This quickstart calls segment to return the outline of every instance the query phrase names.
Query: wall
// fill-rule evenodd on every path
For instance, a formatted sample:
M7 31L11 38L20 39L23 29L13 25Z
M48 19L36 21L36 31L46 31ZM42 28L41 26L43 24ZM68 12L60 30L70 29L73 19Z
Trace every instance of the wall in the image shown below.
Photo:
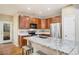
M11 21L12 23L13 19L13 16L7 15L0 14L0 21Z
M72 4L71 6L69 6L62 8L62 16L73 15L75 15L75 9Z
M18 14L15 14L13 17L13 40L14 38L13 42L17 47L18 45Z
M75 26L76 30L75 29L76 32L76 41L79 42L79 9L76 9L76 28Z

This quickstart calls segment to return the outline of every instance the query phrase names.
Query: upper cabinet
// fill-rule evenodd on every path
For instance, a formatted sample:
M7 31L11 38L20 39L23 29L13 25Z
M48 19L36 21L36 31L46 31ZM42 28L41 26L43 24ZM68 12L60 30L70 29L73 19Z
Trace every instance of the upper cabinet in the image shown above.
M51 25L52 19L51 18L45 19L36 18L32 18L30 21L30 23L38 24L37 25L37 29L49 29L50 27L50 23Z
M52 23L61 23L61 16L56 16L52 18Z
M29 29L30 21L30 17L28 16L19 16L19 29Z
M46 29L46 25L48 25L46 23L46 19L41 19L41 29Z
M37 29L40 29L41 27L41 19L39 18L33 18L30 20L30 24L33 23L31 24L36 24L37 25Z
M46 21L46 29L49 29L50 27L51 22L52 24L52 18L47 18Z
M41 22L41 29L49 29L50 27L51 22L52 24L52 18L48 18L46 19L42 19Z
M32 24L34 26L36 26L36 29L50 29L50 24L53 23L61 23L61 17L60 16L50 17L52 18L47 18L43 19L37 18L26 16L19 16L19 28L22 29L30 29ZM35 24L36 25L34 25L34 24Z

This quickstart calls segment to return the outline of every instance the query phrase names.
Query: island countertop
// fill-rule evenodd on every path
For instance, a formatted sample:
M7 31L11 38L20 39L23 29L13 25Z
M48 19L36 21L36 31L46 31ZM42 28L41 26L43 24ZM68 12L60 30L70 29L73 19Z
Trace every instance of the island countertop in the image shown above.
M67 54L70 54L74 48L74 42L69 40L64 40L62 44L61 39L52 38L52 37L45 38L41 38L38 36L32 36L30 37L25 37L25 39L29 38L27 39L35 43L37 43L41 45L45 46L49 48L58 50L59 51L63 52ZM71 44L71 42L72 42L72 43Z

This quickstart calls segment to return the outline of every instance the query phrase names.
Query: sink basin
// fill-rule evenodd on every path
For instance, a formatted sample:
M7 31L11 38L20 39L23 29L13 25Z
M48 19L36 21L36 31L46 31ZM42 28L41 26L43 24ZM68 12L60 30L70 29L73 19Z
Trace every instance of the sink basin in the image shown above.
M39 38L44 38L44 39L48 38L48 36L40 35L39 34Z
M44 37L41 36L40 38L44 38L45 39L49 37L46 37L42 36Z

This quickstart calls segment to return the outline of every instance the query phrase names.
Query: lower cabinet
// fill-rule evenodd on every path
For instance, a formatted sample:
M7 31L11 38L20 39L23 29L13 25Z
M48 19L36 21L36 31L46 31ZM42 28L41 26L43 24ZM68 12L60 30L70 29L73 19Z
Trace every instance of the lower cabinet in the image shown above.
M19 47L23 48L21 47L27 45L27 40L23 38L26 36L19 36L19 40L18 38L19 43Z
M56 49L52 49L45 46L41 45L37 43L31 42L32 44L33 49L34 47L34 53L37 53L37 51L40 51L47 55L65 55L65 53L63 52L57 51Z

